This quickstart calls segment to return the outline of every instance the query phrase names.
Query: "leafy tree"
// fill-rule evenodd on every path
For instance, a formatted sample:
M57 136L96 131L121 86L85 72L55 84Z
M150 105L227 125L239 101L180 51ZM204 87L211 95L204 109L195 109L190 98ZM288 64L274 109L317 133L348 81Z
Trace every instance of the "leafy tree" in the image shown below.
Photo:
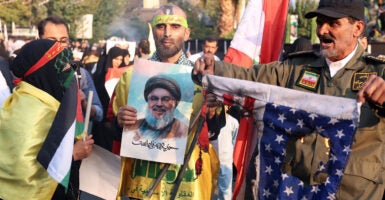
M218 25L217 27L218 21L218 17L217 13L219 12L219 4L215 1L208 1L197 6L193 6L187 2L175 1L174 3L181 7L185 11L187 15L188 23L191 30L190 38L202 39L210 35L217 37L219 36Z
M75 39L76 21L78 19L83 15L88 14L94 14L93 27L93 38L91 42L106 38L109 34L109 25L115 20L120 18L125 9L128 5L129 1L125 0L116 0L112 1L108 0L62 0L58 1L34 0L9 0L0 2L0 19L9 26L13 22L20 26L27 27L32 27L47 16L54 15L64 18L69 23L70 31L70 37Z
M31 7L32 15L30 24L36 24L43 19L47 17L48 11L46 6L39 5L38 3L33 3Z
M76 20L77 20L83 15L88 14L92 14L97 13L98 7L101 3L101 0L92 0L94 1L88 0L81 1L77 0L78 1L70 0L62 0L60 1L50 1L50 2L46 4L48 12L48 15L55 15L63 18L69 23L70 31L70 37L74 39L78 39L75 37L76 27ZM95 25L93 29L94 30L96 30ZM94 22L95 24L95 19Z
M308 38L312 38L312 36L314 33L314 23L312 19L308 19L304 16L306 13L316 9L318 5L318 1L310 0L296 0L295 7L291 6L289 8L289 14L297 15L298 17L298 29L297 34L298 32L298 37L302 37L303 36ZM290 31L290 29L286 29L286 31Z
M122 19L125 10L128 6L129 1L125 0L116 0L112 1L108 0L100 0L99 8L98 8L94 14L94 26L93 24L94 36L95 40L105 39L109 36L111 36L110 33L111 29L110 27L116 19L117 20ZM122 28L129 25L121 24L119 25L123 27Z
M30 20L32 13L30 4L25 4L23 0L19 0L13 1L7 0L9 1L2 1L0 4L0 20L1 18L3 25L5 22L9 27L12 22L14 22L19 25L24 26L29 26L30 24Z

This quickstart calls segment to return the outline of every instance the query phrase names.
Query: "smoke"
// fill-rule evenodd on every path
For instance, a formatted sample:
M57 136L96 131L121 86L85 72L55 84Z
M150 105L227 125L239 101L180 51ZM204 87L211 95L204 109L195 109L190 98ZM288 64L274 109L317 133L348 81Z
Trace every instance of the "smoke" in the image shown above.
M137 18L129 18L119 17L112 21L108 28L109 33L108 37L116 36L117 37L123 38L128 41L138 41L143 38L147 38L148 34L147 23L141 21Z

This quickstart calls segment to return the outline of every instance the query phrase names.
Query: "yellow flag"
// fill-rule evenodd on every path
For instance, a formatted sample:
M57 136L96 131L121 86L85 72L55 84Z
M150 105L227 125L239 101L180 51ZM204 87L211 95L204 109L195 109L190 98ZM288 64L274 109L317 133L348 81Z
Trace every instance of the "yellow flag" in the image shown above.
M0 153L1 157L0 162L0 199L51 199L58 183L50 177L46 170L36 159L36 157L45 139L60 103L49 94L25 82L21 82L14 91L12 95L4 102L3 107L0 111Z

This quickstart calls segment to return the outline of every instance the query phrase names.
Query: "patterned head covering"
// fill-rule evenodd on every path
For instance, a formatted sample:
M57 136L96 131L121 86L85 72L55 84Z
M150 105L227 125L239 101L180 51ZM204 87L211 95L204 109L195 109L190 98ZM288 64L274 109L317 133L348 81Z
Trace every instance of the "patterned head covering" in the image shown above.
M65 91L74 75L74 69L72 69L69 63L73 53L69 50L61 47L60 43L50 40L40 39L38 40L32 41L23 46L20 52L11 64L10 69L16 77L22 78L22 80L48 93L58 100L61 100Z

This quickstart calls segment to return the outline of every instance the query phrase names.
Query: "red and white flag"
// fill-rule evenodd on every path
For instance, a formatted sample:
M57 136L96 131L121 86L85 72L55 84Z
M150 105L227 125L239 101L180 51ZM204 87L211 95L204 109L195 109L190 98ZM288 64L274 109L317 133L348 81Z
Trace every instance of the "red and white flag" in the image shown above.
M225 56L224 61L228 62L247 68L252 67L253 64L260 63L266 63L278 60L282 48L288 10L289 0L270 1L264 0L250 0L247 5L239 25L229 48ZM252 138L253 126L252 118L248 117L243 117L240 121L240 126L234 147L233 160L235 166L237 170L237 174L236 181L233 193L233 198L236 198L241 189L242 184L244 180L251 156L250 153L255 144ZM252 105L254 102L245 101ZM247 107L249 105L242 105Z
M122 67L118 68L108 68L107 72L105 76L105 87L110 98L111 98L114 91L115 87L124 71L128 69L128 67Z
M247 5L245 11L226 55L225 56L224 61L248 68L252 66L255 63L266 63L278 60L283 43L287 13L288 12L289 0L270 1L264 0L250 0Z

